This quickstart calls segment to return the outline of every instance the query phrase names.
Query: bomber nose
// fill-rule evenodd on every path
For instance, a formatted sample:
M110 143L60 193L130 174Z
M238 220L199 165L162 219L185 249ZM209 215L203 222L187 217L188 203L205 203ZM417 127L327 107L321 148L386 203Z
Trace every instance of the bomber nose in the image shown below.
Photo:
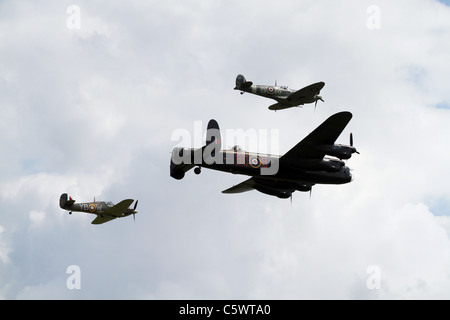
M350 168L349 167L345 167L344 171L345 177L347 181L348 182L349 182L353 181L354 177L350 171Z

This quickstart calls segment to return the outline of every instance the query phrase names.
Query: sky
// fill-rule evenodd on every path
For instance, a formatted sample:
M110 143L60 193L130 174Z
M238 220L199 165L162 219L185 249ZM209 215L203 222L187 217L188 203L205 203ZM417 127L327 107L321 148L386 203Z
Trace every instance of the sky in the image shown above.
M448 138L450 134L450 63L450 9L448 1L425 0L271 1L129 1L125 2L95 1L0 1L0 248L0 299L431 299L450 298L450 177ZM222 130L253 130L259 133L258 144L242 145L247 151L285 153L330 116L341 111L350 111L354 116L336 143L348 144L351 131L359 153L346 162L355 178L346 185L315 185L311 193L294 192L292 202L253 191L232 196L220 192L247 179L243 176L205 170L198 176L191 171L180 182L169 176L170 151L176 146L201 147L209 118L217 120ZM233 90L236 76L240 73L256 84L277 84L297 89L324 80L323 103L273 112L266 109L273 101ZM128 198L139 200L135 221L130 217L92 226L93 215L69 213L59 208L59 195L67 192L77 201L107 200L117 203ZM191 132L191 142L174 138L176 132ZM221 145L231 147L239 137L228 137ZM276 136L273 146L264 142Z

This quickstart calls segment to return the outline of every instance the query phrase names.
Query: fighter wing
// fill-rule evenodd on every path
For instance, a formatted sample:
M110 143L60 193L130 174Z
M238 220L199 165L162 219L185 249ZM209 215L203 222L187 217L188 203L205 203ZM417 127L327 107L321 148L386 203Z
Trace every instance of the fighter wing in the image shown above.
M222 193L229 194L240 193L250 191L254 189L254 187L256 184L252 177L249 179L245 181L226 190L222 191Z
M326 120L318 127L300 142L279 159L282 161L289 162L298 159L307 159L311 160L314 159L321 160L326 155L322 152L313 147L319 145L333 145L346 126L352 118L352 113L345 111L333 115Z
M133 199L127 199L122 201L110 208L106 210L103 214L103 216L107 216L118 217L122 216L122 215L130 206L134 201Z
M293 104L302 104L306 101L304 100L309 100L313 98L315 95L319 94L321 89L324 87L325 83L323 82L317 82L319 83L312 84L297 91L293 93L286 98L286 100Z
M92 221L92 224L102 224L109 221L116 219L116 217L109 216L105 217L103 217L99 215Z
M267 109L272 110L277 111L275 110L280 110L293 107L295 105L289 104L279 102L275 104L274 104L268 107L270 108Z

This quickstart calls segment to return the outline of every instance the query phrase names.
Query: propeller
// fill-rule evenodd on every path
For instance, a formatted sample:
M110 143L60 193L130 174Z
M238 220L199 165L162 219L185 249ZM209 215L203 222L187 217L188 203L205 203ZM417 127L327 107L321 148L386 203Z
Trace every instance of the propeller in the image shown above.
M138 201L137 199L133 209L133 218L135 222L135 214L137 213L136 209L138 202Z
M353 147L353 135L354 134L350 133L350 146ZM355 152L355 153L360 154L356 149L357 148L354 148Z
M314 97L315 101L315 108L316 110L318 100L322 100L320 101L324 102L323 98L319 95L315 95Z

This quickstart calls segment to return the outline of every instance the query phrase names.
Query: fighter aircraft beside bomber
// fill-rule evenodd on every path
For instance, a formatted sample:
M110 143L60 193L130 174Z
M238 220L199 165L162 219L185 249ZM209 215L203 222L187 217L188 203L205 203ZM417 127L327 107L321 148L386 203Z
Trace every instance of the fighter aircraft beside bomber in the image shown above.
M290 198L295 191L311 192L312 187L316 184L344 184L352 181L352 176L349 169L342 160L351 158L352 154L358 152L353 145L353 137L350 133L350 145L340 145L334 143L351 119L353 115L349 112L341 112L331 116L299 143L282 156L267 155L245 152L237 147L221 151L221 138L218 123L213 119L209 121L206 136L206 145L200 149L175 147L172 151L170 170L170 176L178 180L182 179L187 171L195 167L194 173L200 174L201 167L216 170L252 176L247 180L222 192L228 194L245 192L255 189L263 193L281 198ZM337 158L324 157L325 155L332 156Z
M310 85L299 90L295 90L291 89L286 86L276 86L264 85L253 85L253 82L247 81L243 75L239 74L236 78L236 86L233 90L240 90L242 95L246 92L273 99L278 102L268 107L271 110L280 110L303 105L306 103L315 103L316 108L318 100L324 101L322 97L319 94L325 84L324 82L318 82Z
M137 212L136 209L138 203L137 199L133 209L128 207L133 203L134 199L126 199L115 205L112 202L96 201L85 203L76 203L66 192L60 196L60 206L61 208L69 211L69 215L73 212L84 212L98 215L92 222L92 224L101 224L110 221L114 219L128 216L132 214L134 219Z

